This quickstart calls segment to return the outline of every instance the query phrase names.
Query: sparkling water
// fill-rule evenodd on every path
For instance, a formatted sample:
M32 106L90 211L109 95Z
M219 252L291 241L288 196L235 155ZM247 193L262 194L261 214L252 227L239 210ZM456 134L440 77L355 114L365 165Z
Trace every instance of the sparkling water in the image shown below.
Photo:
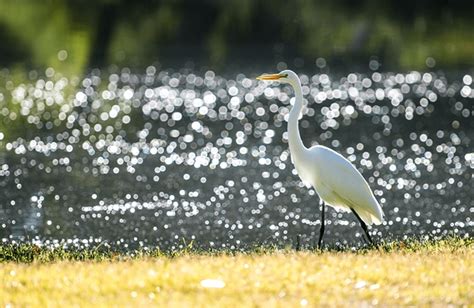
M225 78L212 71L201 74L188 71L161 71L150 65L145 72L133 73L127 68L115 72L95 70L85 78L67 78L49 68L42 77L33 71L27 80L18 81L9 71L0 71L0 235L3 242L34 242L39 244L84 247L103 245L121 249L144 247L178 248L193 243L193 247L238 249L261 245L294 245L296 236L300 233L303 245L311 247L316 243L320 224L319 199L314 190L302 184L292 164L287 142L286 123L294 98L290 86L254 80L258 72L253 75L235 74ZM375 240L415 236L435 238L449 235L472 236L474 209L473 171L474 167L474 95L472 75L414 71L407 73L379 73L336 75L323 74L301 75L305 105L300 123L300 131L306 146L321 144L332 148L347 157L363 174L383 208L387 220L371 229ZM353 214L327 211L325 242L329 245L361 245L363 232Z

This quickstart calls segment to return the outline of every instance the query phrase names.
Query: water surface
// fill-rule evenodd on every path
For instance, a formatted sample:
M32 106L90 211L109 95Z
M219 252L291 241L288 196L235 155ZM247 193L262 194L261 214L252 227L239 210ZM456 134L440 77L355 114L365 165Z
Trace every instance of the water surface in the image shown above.
M1 71L0 107L0 237L3 242L34 242L52 245L85 246L108 245L122 249L158 246L164 248L179 247L193 241L194 246L237 249L262 244L292 245L300 233L304 245L312 246L316 242L320 224L319 200L314 190L303 186L292 165L287 143L286 123L293 95L289 86L256 81L253 75L236 74L225 78L210 70L204 73L161 71L150 65L145 72L132 73L126 68L114 73L97 71L84 78L67 78L49 69L43 77L31 72L28 81L18 81L7 71ZM449 235L472 236L473 220L474 119L472 74L462 73L447 75L441 72L375 73L328 74L301 75L306 106L299 126L306 146L320 144L333 148L349 159L367 179L386 215L386 222L371 229L375 239L415 236L438 237ZM362 231L353 216L330 209L327 213L326 244L362 245Z

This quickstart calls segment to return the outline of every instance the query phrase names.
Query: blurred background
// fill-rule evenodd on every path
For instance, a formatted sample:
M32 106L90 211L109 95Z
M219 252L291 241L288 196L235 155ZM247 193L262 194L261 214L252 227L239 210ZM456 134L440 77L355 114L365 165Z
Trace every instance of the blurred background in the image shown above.
M315 67L317 59L335 69L369 69L370 60L374 69L383 64L384 70L401 70L433 68L456 69L474 65L474 3L468 0L366 1L337 0L333 1L303 0L292 1L236 0L223 1L215 0L192 1L180 0L171 1L73 0L18 1L2 0L0 4L0 66L28 69L52 67L66 74L81 74L95 67L105 67L112 65L142 68L157 62L164 68L176 67L246 70L250 67L272 67L281 61L296 69Z
M300 124L302 138L307 146L323 143L346 156L364 175L384 209L387 222L371 229L375 240L412 237L472 236L474 207L473 152L474 123L473 90L474 48L474 1L465 0L397 1L221 0L185 1L59 0L0 0L0 242L31 242L48 245L115 247L121 249L158 246L165 249L185 246L192 241L199 247L242 249L262 244L291 246L300 233L304 247L313 247L318 235L320 216L316 191L303 186L294 170L287 144L286 121L294 93L289 86L255 81L257 74L291 68L301 75L305 106ZM353 216L328 210L327 244L362 246L362 231Z

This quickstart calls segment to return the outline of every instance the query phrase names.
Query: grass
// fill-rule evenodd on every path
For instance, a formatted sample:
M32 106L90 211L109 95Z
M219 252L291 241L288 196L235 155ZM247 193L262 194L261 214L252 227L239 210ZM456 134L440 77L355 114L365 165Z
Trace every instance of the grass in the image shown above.
M327 305L346 306L377 305L388 306L411 305L459 305L471 306L474 302L474 248L474 239L451 238L438 241L407 241L384 243L377 247L353 251L301 251L270 249L265 248L249 252L207 252L188 250L175 252L139 251L132 254L123 254L99 249L79 251L40 248L32 245L14 245L0 246L0 305L25 306L133 306L221 306L225 307L250 306L304 306Z

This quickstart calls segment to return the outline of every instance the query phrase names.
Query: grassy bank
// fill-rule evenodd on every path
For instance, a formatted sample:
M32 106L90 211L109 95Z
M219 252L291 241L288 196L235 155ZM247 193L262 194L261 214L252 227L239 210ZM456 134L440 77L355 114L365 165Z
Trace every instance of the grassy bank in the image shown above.
M186 252L162 253L157 251L126 255L109 252L89 251L75 252L60 250L53 251L31 246L3 246L0 251L0 283L0 302L1 306L50 305L125 305L236 306L245 305L272 306L333 304L338 305L425 305L440 304L468 305L473 303L474 293L472 286L474 279L474 240L456 238L437 242L401 242L384 244L377 248L355 251L320 251L262 250L249 253L199 252ZM15 259L27 262L12 262L14 254L22 254ZM29 250L30 257L23 258Z

